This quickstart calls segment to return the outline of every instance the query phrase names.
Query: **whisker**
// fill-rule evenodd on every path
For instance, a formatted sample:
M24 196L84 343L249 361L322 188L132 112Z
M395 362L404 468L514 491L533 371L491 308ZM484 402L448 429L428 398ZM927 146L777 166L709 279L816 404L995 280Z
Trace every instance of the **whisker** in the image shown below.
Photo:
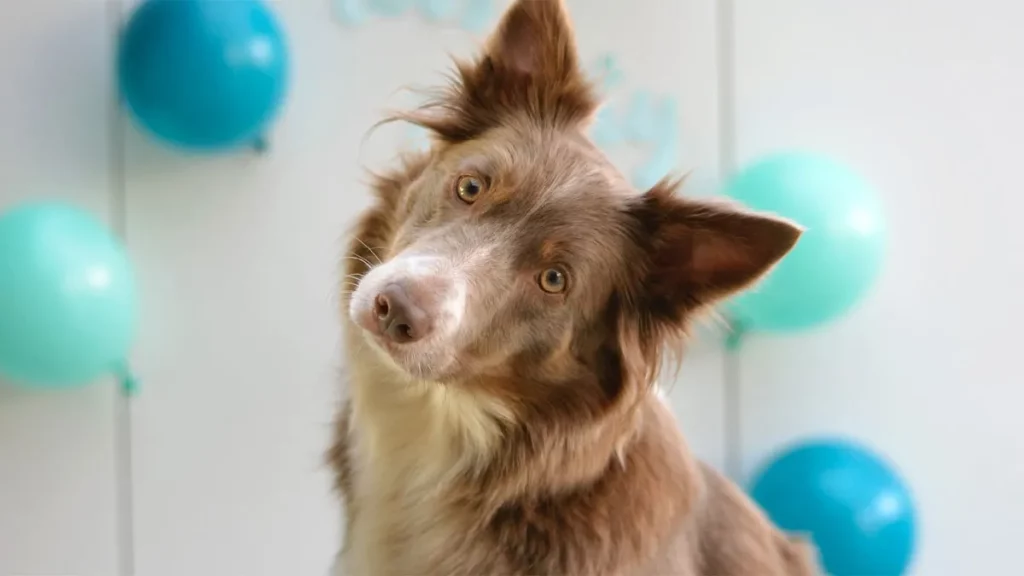
M374 268L373 264L365 259L357 255L349 255L344 257L347 259L351 259L359 262L363 264L368 268Z
M369 267L372 267L372 265L369 261L362 257L357 255L351 255L346 257L348 258L346 259L351 259L359 262L364 264Z
M369 247L366 243L359 238L355 236L355 240L359 242L362 246L366 248L374 258L376 258L378 264L383 264L381 258L375 253L373 249Z

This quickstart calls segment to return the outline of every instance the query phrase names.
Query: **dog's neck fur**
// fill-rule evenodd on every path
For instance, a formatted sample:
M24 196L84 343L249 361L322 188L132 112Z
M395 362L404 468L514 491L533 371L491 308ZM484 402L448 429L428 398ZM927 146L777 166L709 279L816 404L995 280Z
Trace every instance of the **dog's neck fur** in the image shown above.
M351 384L352 419L378 466L392 470L416 471L407 478L441 484L468 477L487 483L479 491L489 499L478 504L493 511L511 499L540 498L591 484L611 465L624 465L626 454L641 422L639 399L623 396L605 417L582 426L554 431L532 429L529 436L518 434L513 415L499 400L469 386L454 386L416 381L356 336L348 345L352 373Z
M500 422L505 416L503 408L462 388L440 386L435 383L417 381L392 365L375 350L370 350L364 341L349 343L350 356L363 355L363 361L352 363L351 394L353 416L362 432L368 435L377 457L401 459L407 448L419 458L426 454L446 471L467 471L480 467L493 451L500 437Z
M448 573L474 566L496 566L477 549L453 552L452 537L485 533L503 513L517 514L523 508L563 498L585 500L587 491L612 469L625 467L632 442L642 422L637 404L621 411L622 418L612 417L571 429L534 431L528 436L512 431L512 417L499 402L466 388L414 381L360 341L350 341L347 347L351 370L348 427L347 466L355 470L345 488L349 535L346 539L347 568L352 573L375 573L387 566L388 573ZM594 562L605 562L608 554L643 557L652 553L609 542L605 550L593 549ZM664 511L645 532L666 532L671 514ZM641 542L640 546L653 546L653 540Z

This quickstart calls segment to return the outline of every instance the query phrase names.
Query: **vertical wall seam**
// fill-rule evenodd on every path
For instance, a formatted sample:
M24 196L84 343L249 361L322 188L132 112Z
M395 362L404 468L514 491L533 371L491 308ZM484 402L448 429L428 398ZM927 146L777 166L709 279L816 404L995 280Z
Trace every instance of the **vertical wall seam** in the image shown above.
M736 133L735 52L735 0L716 0L716 11L717 105L718 151L719 185L723 186L729 177L736 169ZM739 354L734 347L727 346L723 352L723 427L723 442L725 473L736 482L741 481L743 467L742 446L741 379Z
M134 485L133 478L131 400L128 394L122 393L118 385L119 392L115 394L115 458L117 538L118 548L118 573L122 576L134 576ZM111 226L126 245L128 244L127 223L127 201L125 163L125 126L121 106L116 63L122 15L122 0L107 0L105 5L107 14L107 32L112 35L113 45L112 57L108 63L111 71L111 94L108 113L109 142L110 146L109 163L109 177L111 185Z

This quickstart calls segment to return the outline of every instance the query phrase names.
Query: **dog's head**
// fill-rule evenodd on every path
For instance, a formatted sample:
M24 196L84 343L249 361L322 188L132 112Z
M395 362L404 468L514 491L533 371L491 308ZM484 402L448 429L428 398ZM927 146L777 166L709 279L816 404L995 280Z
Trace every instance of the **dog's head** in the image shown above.
M415 379L444 385L482 387L515 405L595 411L615 400L625 387L648 383L666 338L681 333L692 313L755 281L793 246L801 232L794 225L775 218L743 212L729 206L682 199L674 195L675 185L667 181L644 193L637 193L584 134L599 102L580 67L571 30L560 0L518 0L511 6L479 59L458 65L455 83L435 104L404 116L434 132L433 150L407 172L402 186L380 186L382 200L352 249L367 265L350 300L349 315L369 343Z

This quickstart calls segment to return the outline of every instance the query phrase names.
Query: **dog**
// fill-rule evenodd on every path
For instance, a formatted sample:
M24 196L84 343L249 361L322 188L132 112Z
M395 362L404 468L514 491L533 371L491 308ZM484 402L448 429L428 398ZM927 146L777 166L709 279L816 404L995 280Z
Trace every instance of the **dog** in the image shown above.
M647 191L636 191L584 134L599 105L597 93L581 69L569 18L560 0L514 0L476 60L456 62L452 83L427 105L395 116L430 130L434 141L429 151L404 157L395 169L375 177L376 203L358 219L345 261L346 287L342 297L349 394L338 415L330 458L345 511L346 530L334 573L352 576L415 575L571 575L802 576L817 573L814 548L779 531L738 488L692 456L673 418L655 390L664 353L681 348L691 320L721 299L756 282L796 244L802 229L788 221L725 204L687 199L675 193L680 182L666 179Z

